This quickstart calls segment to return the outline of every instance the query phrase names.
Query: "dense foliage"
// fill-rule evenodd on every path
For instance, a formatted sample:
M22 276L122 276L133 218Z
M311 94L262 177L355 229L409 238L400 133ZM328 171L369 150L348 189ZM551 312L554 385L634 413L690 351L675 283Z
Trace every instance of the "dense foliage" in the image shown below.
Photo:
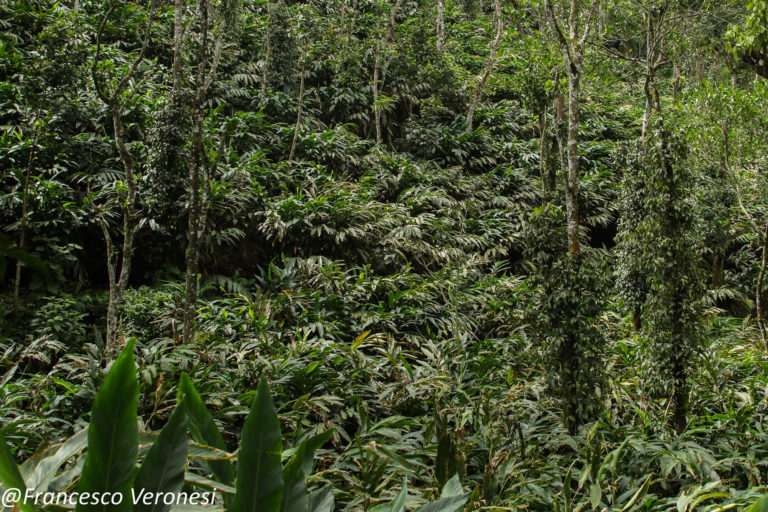
M768 281L768 93L764 2L385 0L338 2L322 0L103 0L11 0L0 4L0 429L0 490L219 489L210 510L468 511L491 510L578 511L746 510L767 491ZM107 457L124 438L120 460Z

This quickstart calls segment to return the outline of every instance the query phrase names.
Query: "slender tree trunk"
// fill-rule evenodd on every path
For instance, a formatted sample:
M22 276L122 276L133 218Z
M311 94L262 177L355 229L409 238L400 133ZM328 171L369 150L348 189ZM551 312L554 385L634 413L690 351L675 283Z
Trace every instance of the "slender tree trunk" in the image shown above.
M547 106L545 102L540 109L539 116L540 140L540 156L539 160L542 183L542 200L543 204L547 204L549 198L554 188L554 183L550 181L551 173L551 155L550 151L551 147L549 128L547 121Z
M20 222L20 233L18 247L23 250L25 245L26 231L28 216L29 192L29 184L38 141L40 132L40 128L37 128L33 139L24 176L22 207L22 212ZM21 277L21 269L22 265L21 261L17 260L15 272L13 295L14 324L18 323L18 317L19 297Z
M702 50L697 50L694 57L695 59L695 63L696 79L698 84L704 83L705 78L705 70L706 72L705 63L706 65L704 56L701 51Z
M137 229L136 208L137 184L134 159L125 144L125 130L122 117L125 105L137 91L137 86L129 87L146 54L154 20L154 14L157 2L153 0L150 4L149 15L140 53L129 69L114 86L107 85L98 71L101 52L101 40L106 22L115 8L112 3L102 18L96 37L96 54L92 62L91 72L95 90L98 96L110 111L113 123L114 141L125 173L126 195L122 202L123 226L123 239L119 277L116 276L118 256L115 252L108 226L100 212L99 219L107 247L107 257L109 280L109 299L107 309L107 320L105 346L105 354L109 357L117 350L119 315L123 297L129 280L134 247L134 237Z
M183 67L184 26L184 13L186 4L185 0L174 0L174 42L173 65L173 90L177 95L181 91L183 83L182 71Z
M758 276L755 294L756 314L757 321L762 343L767 353L768 351L768 337L766 334L766 329L764 316L763 293L764 281L766 272L766 268L768 264L768 222L767 220L762 235L762 253L760 271Z
M267 0L268 15L266 35L266 48L264 61L262 70L261 83L259 97L259 105L264 105L266 96L266 90L268 75L268 65L270 57L271 49L270 35L269 26L271 22L271 4L269 0Z
M582 71L582 48L590 31L590 24L596 3L592 2L587 23L581 35L579 31L580 0L571 0L568 21L568 34L567 39L555 18L553 7L550 0L545 0L545 13L561 49L567 68L569 88L568 94L567 173L565 180L565 192L567 220L567 232L569 253L571 257L578 258L581 250L579 235L579 225L580 221L578 200L579 188L579 155L578 144L580 125L579 109L580 93L580 82Z
M183 343L189 343L192 339L194 331L196 311L199 252L199 246L201 210L200 193L200 170L205 153L203 137L205 94L206 84L205 69L207 62L208 40L208 0L199 0L201 43L197 70L194 119L194 130L192 142L192 152L189 169L189 184L188 243L185 256L186 270L184 314L183 321Z
M379 93L383 91L383 86L386 79L386 72L392 57L387 57L383 63L381 61L382 53L388 53L394 37L394 29L396 18L403 0L397 0L391 10L383 45L381 40L377 40L375 54L373 85L373 99L375 132L377 145L381 145L381 107L379 99ZM377 19L377 33L380 26L380 15ZM381 84L378 82L381 75Z
M568 167L566 155L565 130L564 122L565 102L564 95L558 90L555 91L554 109L555 113L554 120L554 125L555 141L557 148L561 177L564 181L568 171Z
M380 116L379 93L378 89L379 81L379 66L381 47L380 41L376 41L376 47L373 80L373 98L374 116L375 134L377 146L381 144L381 129Z
M445 0L438 0L437 20L436 25L437 45L437 49L441 54L444 50L445 38L445 29L444 25L445 11Z
M208 54L209 44L209 10L208 0L199 0L201 43L199 51L193 119L194 128L191 149L188 190L189 190L188 241L185 257L186 268L184 312L183 319L183 342L188 343L192 340L195 328L200 240L202 236L203 223L202 202L200 197L201 181L201 169L205 175L205 191L209 186L209 177L205 170L208 166L208 157L205 150L204 139L205 105L207 97L207 91L215 77L221 57L224 33L220 31L215 42L210 63L210 67L206 74L206 67L209 62Z
M302 65L300 81L300 85L298 101L297 115L294 133L289 155L288 160L292 162L295 152L301 120L304 99L305 85L305 68L306 64L305 61Z
M579 188L579 165L578 142L580 125L579 114L579 104L581 69L581 54L573 60L579 64L569 66L568 138L567 145L568 171L566 185L566 201L568 244L571 257L578 257L580 253L579 226L580 221L578 200Z
M688 400L688 389L687 376L685 370L685 362L680 355L672 355L673 361L673 373L674 387L672 399L672 404L673 412L672 423L675 431L678 435L683 433L687 424ZM682 330L679 326L678 331Z
M500 0L495 0L495 19L497 28L495 37L492 43L488 61L483 74L477 86L471 99L465 121L466 123L466 132L472 131L473 127L473 118L485 85L492 71L495 64L495 58L503 36L503 31L504 27Z
M123 242L122 246L120 272L116 283L114 282L115 276L112 277L108 307L106 344L107 352L111 353L117 351L119 316L119 312L128 283L130 275L134 248L134 238L136 230L136 206L137 184L134 160L124 143L124 127L122 119L122 108L118 103L119 99L115 98L111 107L115 142L123 165L127 190L123 210ZM115 255L113 264L116 268L117 257ZM113 247L111 241L107 243L108 247Z
M673 65L673 78L672 82L673 88L673 100L676 104L679 100L680 86L681 74L680 65L677 61Z

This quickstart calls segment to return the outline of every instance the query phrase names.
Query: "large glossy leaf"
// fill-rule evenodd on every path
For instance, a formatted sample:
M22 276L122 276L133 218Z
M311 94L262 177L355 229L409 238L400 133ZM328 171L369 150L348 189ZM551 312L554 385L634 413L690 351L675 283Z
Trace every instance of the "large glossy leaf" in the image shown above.
M171 505L164 505L162 500L144 500L145 496L163 495L167 493L177 493L182 489L187 461L187 451L186 416L182 407L177 407L153 444L145 458L134 481L134 495L143 497L134 506L134 512L166 512Z
M303 467L303 463L306 457L307 445L306 439L300 445L294 455L285 467L283 471L283 491L281 512L308 512L308 496L306 488L306 477Z
M91 419L88 429L88 450L80 480L80 493L121 493L123 498L120 504L100 503L79 503L76 508L77 512L92 512L101 511L118 512L131 510L131 498L130 494L138 450L138 436L137 413L138 386L133 355L134 340L130 340L109 371L100 390L97 394L91 412Z
M221 450L226 451L226 445L219 430L197 391L186 373L182 373L179 386L179 404L187 412L188 426L193 438L198 442ZM228 484L234 483L235 477L231 462L227 460L206 460L206 464L214 475L223 483Z
M749 512L768 512L768 494L766 494L755 503L749 510Z
M446 483L441 492L440 498L449 498L459 496L463 494L463 490L459 476L456 474Z
M279 421L267 386L266 379L262 377L253 403L245 423L238 458L236 488L236 495L231 512L279 512L282 500L283 482L281 460L281 435Z
M19 469L6 444L4 437L0 433L0 481L3 485L0 492L4 492L13 489L18 489L23 495L27 488L24 481L21 476ZM25 504L21 499L18 505L23 512L31 512L35 510L33 506Z
M334 504L333 487L327 486L312 492L309 497L309 510L312 512L333 512Z

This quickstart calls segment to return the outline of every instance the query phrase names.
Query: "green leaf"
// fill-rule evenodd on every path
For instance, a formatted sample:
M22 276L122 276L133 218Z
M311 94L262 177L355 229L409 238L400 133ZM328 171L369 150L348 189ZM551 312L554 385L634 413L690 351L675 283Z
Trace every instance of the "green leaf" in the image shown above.
M310 494L309 499L309 510L312 512L333 512L334 504L335 505L332 486L326 486Z
M53 446L49 448L41 454L33 456L23 462L19 468L22 477L27 483L29 487L36 489L47 489L51 481L57 476L57 472L63 463L84 450L87 446L87 427L79 431L64 442Z
M24 495L27 487L20 474L19 469L9 450L4 438L0 433L0 481L5 487L4 491L12 489L17 489ZM20 509L25 512L31 512L35 510L34 506L25 504L21 499L17 504Z
M444 486L441 493L440 498L447 498L459 496L463 494L463 490L459 476L456 473Z
M458 496L454 496L446 498L442 498L433 502L428 503L418 508L415 512L458 512L462 511L469 497L469 493Z
M761 498L750 508L748 512L768 512L768 493Z
M627 512L644 496L648 489L650 485L653 475L653 473L649 474L644 483L639 490L635 493L630 501L622 508L621 512Z
M100 390L97 394L91 412L91 419L88 429L88 450L80 480L79 493L109 493L113 496L117 493L121 493L123 498L120 504L102 503L94 504L90 503L77 505L76 512L108 511L112 512L131 511L131 498L130 493L138 451L137 405L139 392L133 355L135 339L130 339L108 373Z
M599 483L592 483L590 487L590 502L593 508L596 508L600 503L602 496L602 492L601 487Z
M333 432L333 429L329 429L306 440L306 449L304 459L302 463L302 466L305 477L309 477L311 475L314 461L314 453L320 448L329 440Z
M167 493L178 493L184 485L184 477L187 460L187 447L186 416L182 407L177 407L155 441L146 456L136 476L134 483L134 491L137 496L154 496ZM166 512L171 505L164 505L161 499L157 504L155 499L148 500L151 504L147 505L141 498L134 506L134 512Z
M282 501L281 512L308 512L308 497L306 489L306 477L303 468L303 462L306 457L307 445L307 441L302 441L295 454L288 463L283 471L283 484L284 482Z
M266 379L262 377L252 406L245 422L238 458L238 468L236 484L236 495L231 512L279 512L282 500L283 484L281 461L281 435L279 421L267 386Z
M188 426L193 438L198 442L226 452L226 445L219 430L188 375L184 372L181 376L179 387L179 405L183 407L187 416ZM206 464L214 475L223 483L228 484L234 483L235 477L231 462L227 460L206 460Z
M393 501L385 503L380 504L372 508L369 512L404 512L405 508L405 504L407 496L407 480L404 480L403 485L401 491L397 497Z

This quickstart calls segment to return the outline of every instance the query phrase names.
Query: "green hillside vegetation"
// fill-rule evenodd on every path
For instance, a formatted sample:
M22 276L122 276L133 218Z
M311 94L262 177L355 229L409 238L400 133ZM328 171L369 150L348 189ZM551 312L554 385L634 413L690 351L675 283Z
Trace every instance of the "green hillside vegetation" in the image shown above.
M0 487L60 491L154 490L216 492L214 505L77 507L77 510L320 512L605 511L768 511L768 442L768 144L768 3L764 1L530 0L8 0L0 3L0 438Z

